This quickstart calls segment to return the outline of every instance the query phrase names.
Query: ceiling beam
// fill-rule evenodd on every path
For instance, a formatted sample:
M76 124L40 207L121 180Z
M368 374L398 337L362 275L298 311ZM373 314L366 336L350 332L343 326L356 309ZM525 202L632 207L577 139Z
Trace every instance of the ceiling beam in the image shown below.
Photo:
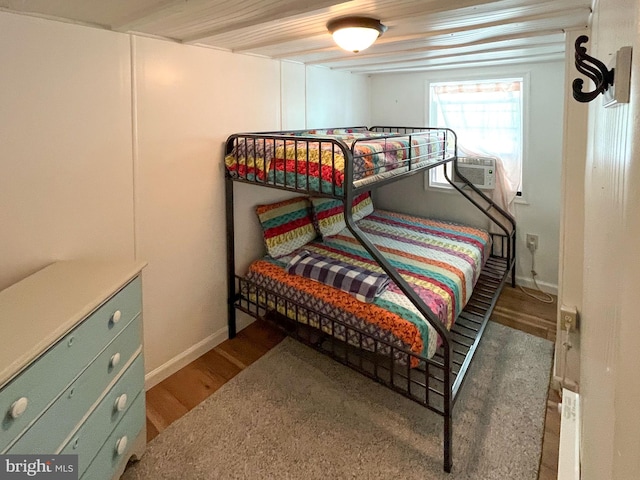
M564 49L564 42L550 41L524 44L523 43L506 46L495 44L502 43L501 41L492 41L474 45L474 47L482 47L469 49L466 47L462 48L458 47L454 48L436 50L427 48L411 49L372 56L367 58L355 64L353 58L344 58L333 60L322 60L316 62L334 69L347 69L359 65L369 65L389 63L386 59L391 55L399 55L403 57L421 56L418 58L431 59L442 58L463 53L469 54L482 53L498 52L528 48L532 48L556 46L560 45ZM442 52L431 55L423 55L434 52ZM331 66L336 63L340 63L340 65ZM366 60L371 60L371 62L366 62ZM377 63L376 60L382 60Z
M337 67L333 67L328 63L318 62L324 66L328 66L332 69L337 70L348 70L360 68L374 67L386 65L390 63L406 63L431 62L445 59L481 55L499 55L502 53L506 54L513 52L525 50L537 51L545 49L550 51L546 53L565 53L565 43L553 43L530 45L518 45L510 47L496 47L464 52L462 51L453 53L449 52L441 54L426 56L416 56L411 59L412 55L404 55L404 51L399 61L386 61L367 63L343 65Z
M407 66L389 65L385 68L376 68L372 69L366 68L353 68L350 73L361 74L372 74L395 73L418 71L441 70L451 69L463 67L468 68L494 66L507 64L555 61L563 59L564 55L559 53L549 54L539 54L525 55L513 58L476 60L466 61L457 61L419 66Z

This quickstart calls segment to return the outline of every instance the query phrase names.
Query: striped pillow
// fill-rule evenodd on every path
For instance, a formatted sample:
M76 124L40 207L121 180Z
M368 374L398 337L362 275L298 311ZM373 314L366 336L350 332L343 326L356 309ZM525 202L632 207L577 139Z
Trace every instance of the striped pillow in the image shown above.
M316 197L312 197L313 213L316 225L323 238L328 236L337 234L346 227L343 211L343 202L339 200ZM354 199L352 209L352 214L355 221L359 220L373 213L373 204L369 192L365 192Z
M316 238L317 234L313 222L310 201L305 197L298 197L272 204L256 206L256 211L263 230L263 235L267 253L274 258L285 256Z

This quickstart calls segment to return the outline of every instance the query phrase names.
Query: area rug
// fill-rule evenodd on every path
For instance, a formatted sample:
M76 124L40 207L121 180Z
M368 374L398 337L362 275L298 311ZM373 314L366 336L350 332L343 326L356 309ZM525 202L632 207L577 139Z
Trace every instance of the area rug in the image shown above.
M463 479L536 480L538 472L552 357L552 343L490 321L454 410L453 469L449 475L442 470L442 417L366 378L307 347L288 338L230 381L205 401L169 427L151 442L140 462L130 465L122 480L147 479L304 479Z

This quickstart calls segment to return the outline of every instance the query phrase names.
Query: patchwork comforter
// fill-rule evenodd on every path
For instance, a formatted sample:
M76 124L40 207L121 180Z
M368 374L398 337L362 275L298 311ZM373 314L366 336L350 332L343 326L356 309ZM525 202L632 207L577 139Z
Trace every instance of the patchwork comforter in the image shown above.
M418 294L439 320L449 329L469 299L482 267L490 252L490 237L486 231L471 227L377 210L356 223ZM275 259L267 257L251 264L246 280L306 307L310 310L288 308L263 290L253 287L247 293L260 304L290 317L311 325L332 335L331 323L313 311L330 316L393 344L429 358L433 355L438 345L438 337L436 331L394 283L390 282L388 288L371 303L361 302L352 295L308 278L287 273L286 266L295 253L290 257ZM302 249L332 259L374 272L385 273L346 228L336 235L306 244ZM340 327L332 333L341 339L359 346L360 340L357 332ZM365 341L362 347L387 354L389 349L381 344L374 346L372 341ZM401 362L405 356L397 353L396 359Z
M345 172L345 157L336 143L330 142L324 133L315 141L303 139L296 141L292 135L285 139L272 139L248 137L238 137L232 151L225 158L225 165L230 175L252 181L293 187L311 192L342 194ZM444 150L444 133L440 131L396 137L386 138L387 134L363 131L340 134L331 134L331 138L342 140L353 152L354 181L360 180L391 172L399 173L408 169L441 160ZM304 136L308 138L318 134L311 134L305 132Z

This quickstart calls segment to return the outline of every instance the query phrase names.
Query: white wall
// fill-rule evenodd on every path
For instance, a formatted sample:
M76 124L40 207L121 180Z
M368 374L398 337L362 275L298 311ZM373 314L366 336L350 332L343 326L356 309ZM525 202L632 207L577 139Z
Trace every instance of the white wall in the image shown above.
M307 70L307 89L306 93L307 109L307 128L323 128L341 126L351 126L368 125L371 119L370 102L370 79L366 76L349 74L349 73L333 71L327 68L310 66Z
M282 129L324 128L334 126L370 125L369 95L370 90L368 77L339 72L334 72L328 69L286 62L282 62L281 92L282 96ZM234 211L236 230L236 271L241 274L245 272L252 261L266 254L262 240L261 229L254 212L257 205L269 203L292 197L291 193L278 190L266 189L236 183L234 189L236 201ZM247 315L237 311L237 321L240 328L251 320Z
M281 64L281 86L282 108L282 123L281 128L284 130L293 130L304 129L306 126L306 67L302 64L283 61Z
M136 234L137 256L150 262L144 273L146 364L154 368L179 355L186 349L208 339L201 347L206 350L226 336L226 246L224 233L225 217L224 177L221 163L222 145L230 132L278 129L280 122L280 72L278 63L264 59L235 55L211 49L196 48L153 39L134 37L135 86L137 115L136 120Z
M314 127L369 123L368 78L253 57L0 12L0 106L0 222L0 289L56 260L83 257L119 257L144 259L149 263L143 274L147 385L156 383L226 337L226 261L223 148L226 137L233 132L305 127L305 119L310 117ZM240 185L235 188L238 273L263 252L261 236L254 211L255 205L285 198L287 193Z
M83 257L115 257L134 258L133 180L131 140L131 83L128 36L37 19L0 13L0 290L38 270L53 260Z
M580 355L580 383L583 406L582 433L582 479L587 480L611 479L622 480L637 478L640 470L640 416L638 412L640 385L638 370L640 363L640 327L638 321L638 292L640 288L640 252L637 247L640 236L640 136L640 59L636 53L640 51L640 36L637 29L639 16L637 2L633 0L603 0L595 3L591 41L586 45L589 54L609 65L619 47L633 45L631 103L604 109L600 97L589 104L589 141L585 168L583 296Z
M525 129L526 140L523 173L523 202L516 204L516 219L518 223L518 254L516 275L521 283L530 285L531 256L524 244L525 233L539 234L539 248L536 254L536 269L540 286L555 293L558 285L560 194L564 97L564 62L550 62L481 69L431 72L427 73L377 75L372 77L372 124L416 125L427 125L426 99L426 82L431 81L494 77L524 74L528 76L529 101ZM425 191L423 177L415 175L412 179L392 184L378 191L376 198L377 204L386 208L397 209L420 215L432 216L475 224L485 224L473 208L458 194L433 190Z
M579 379L580 334L575 332L567 333L561 321L560 308L564 305L570 308L574 307L581 313L583 302L583 270L584 250L583 246L584 226L584 203L585 193L584 186L586 150L587 146L588 104L575 101L572 95L572 81L579 76L574 66L574 55L567 55L565 62L565 112L563 146L561 219L560 224L558 311L558 320L556 340L554 373L556 380L564 380L564 384L575 390ZM565 44L567 52L575 51L574 42L578 36L585 34L590 36L589 29L580 29L566 32ZM566 353L566 365L564 344L567 338L573 346Z

